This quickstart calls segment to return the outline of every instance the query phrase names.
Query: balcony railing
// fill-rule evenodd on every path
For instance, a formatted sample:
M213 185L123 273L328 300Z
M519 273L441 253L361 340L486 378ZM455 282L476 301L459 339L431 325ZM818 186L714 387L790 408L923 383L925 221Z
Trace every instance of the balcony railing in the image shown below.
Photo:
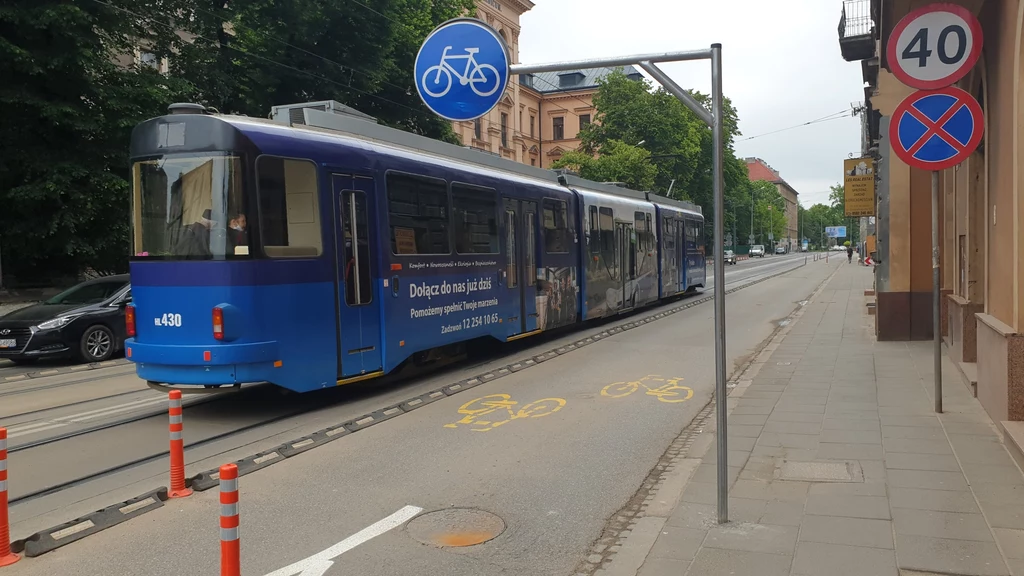
M838 28L838 32L841 50L844 59L848 61L857 61L870 58L874 55L875 47L875 24L872 16L870 0L844 0Z

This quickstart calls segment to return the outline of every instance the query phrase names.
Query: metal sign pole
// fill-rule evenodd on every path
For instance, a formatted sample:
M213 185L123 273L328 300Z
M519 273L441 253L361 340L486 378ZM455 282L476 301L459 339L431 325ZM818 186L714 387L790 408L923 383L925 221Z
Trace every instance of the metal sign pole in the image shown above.
M932 290L933 300L933 329L934 351L934 397L934 409L936 413L943 413L942 399L941 343L940 304L940 277L939 212L938 208L939 198L939 171L931 171L931 206L932 228L932 250L933 286Z
M727 522L728 487L727 428L725 309L724 246L724 130L722 81L721 44L712 44L711 49L643 54L613 58L576 60L530 65L510 64L506 46L496 31L479 20L468 18L452 19L439 26L425 40L417 56L414 76L418 93L428 108L440 116L452 120L469 120L483 116L496 106L510 75L636 65L643 69L713 130L714 253L715 347L718 460L718 515L720 524ZM710 112L687 91L683 89L657 67L658 63L710 59L712 66L712 108ZM475 55L476 60L494 71L497 84L491 91L482 92L473 85L468 88L453 82L450 73L430 72L443 69L444 60L450 51Z
M724 251L723 234L724 230L723 127L722 63L721 44L716 43L711 48L712 79L713 149L713 176L715 257L716 265L714 269L715 281L714 292L715 324L716 377L717 455L718 459L717 474L718 523L728 523L728 477L726 357L725 290L724 265Z

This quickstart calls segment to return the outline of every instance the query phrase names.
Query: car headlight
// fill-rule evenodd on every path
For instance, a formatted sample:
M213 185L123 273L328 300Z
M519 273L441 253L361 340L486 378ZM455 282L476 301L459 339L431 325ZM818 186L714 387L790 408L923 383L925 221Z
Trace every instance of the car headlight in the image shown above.
M39 324L36 328L43 330L60 328L66 325L76 318L78 318L76 314L71 316L62 316Z

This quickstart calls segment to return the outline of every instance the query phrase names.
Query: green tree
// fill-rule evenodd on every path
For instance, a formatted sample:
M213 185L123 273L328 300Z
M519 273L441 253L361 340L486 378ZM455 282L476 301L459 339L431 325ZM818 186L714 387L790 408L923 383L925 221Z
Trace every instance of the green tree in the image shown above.
M650 161L655 167L654 182L650 189L656 193L691 201L703 207L706 221L706 240L710 247L715 216L713 212L712 149L712 133L709 127L675 97L661 88L655 89L650 82L630 80L623 72L617 71L601 79L594 103L597 112L594 122L581 132L582 152L589 154L601 153L609 142L616 142L639 146L650 152ZM737 112L729 100L724 100L724 160L725 212L723 222L727 232L735 230L739 236L740 210L746 205L744 216L749 220L749 183L745 163L736 157L733 147L734 138L739 135ZM710 110L710 96L691 90L691 96Z
M194 87L194 99L223 111L265 117L273 105L317 100L333 99L372 115L383 124L458 143L450 123L427 110L419 100L410 71L423 38L440 23L472 9L473 0L375 0L371 8L345 0L253 0L225 3L214 10L203 0L190 0L195 18L183 27L191 34L167 45L167 55L178 55L172 59L172 73L189 80Z
M168 103L185 100L202 103L220 111L266 118L272 105L334 99L375 116L384 124L457 143L449 122L429 112L418 99L410 71L421 40L439 23L472 9L473 0L376 0L371 4L342 0L66 0L7 0L0 7L0 97L6 119L0 126L0 235L5 272L26 281L48 282L47 274L75 274L88 265L113 272L126 268L129 218L128 153L131 129L141 121L164 113ZM132 56L139 47L169 61L168 75L133 64Z
M120 8L145 11L157 4L146 0L110 0L110 6L91 1L22 0L5 2L0 13L0 99L5 119L0 124L0 232L5 271L25 281L47 281L51 275L75 274L84 263L106 270L124 270L126 263L129 208L126 177L130 131L136 123L155 114L182 93L184 83L147 69L119 66L112 56L133 53L135 39L149 36L147 29Z
M565 154L553 164L553 168L569 168L584 178L600 182L621 182L630 188L643 191L650 190L654 184L657 169L650 161L650 151L615 140L611 140L602 145L597 157L581 150L571 151Z

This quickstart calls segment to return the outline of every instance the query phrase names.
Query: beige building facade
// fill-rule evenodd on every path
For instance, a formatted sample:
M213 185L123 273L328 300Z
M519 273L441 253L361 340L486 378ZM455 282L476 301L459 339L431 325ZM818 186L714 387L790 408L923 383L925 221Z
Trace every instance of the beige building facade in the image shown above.
M877 305L876 330L879 340L908 340L931 339L934 329L940 329L950 353L984 407L995 421L1024 421L1024 105L1024 0L950 0L976 14L982 26L984 45L980 62L957 85L976 97L984 111L985 135L980 148L961 164L940 174L940 199L941 326L932 325L931 210L930 173L904 164L893 152L888 137L889 121L897 105L914 90L903 85L888 69L885 48L894 27L905 14L929 2L905 0L847 0L840 25L840 47L847 61L860 61L865 82L864 153L876 157L878 181L876 280Z
M579 130L594 120L593 96L597 93L597 82L613 70L602 68L515 76L511 78L505 94L494 109L485 116L475 121L453 123L454 130L461 137L463 144L519 162L547 169L566 152L577 149L581 143L578 137ZM519 63L520 17L535 6L530 0L478 0L476 17L495 29L508 45L513 63ZM642 79L640 71L627 66L623 71L633 79Z
M782 238L775 238L771 247L782 245L790 252L798 250L801 240L798 229L799 210L798 206L798 192L782 178L778 172L760 158L745 158L748 170L748 176L751 181L763 180L774 184L785 202L786 229Z

